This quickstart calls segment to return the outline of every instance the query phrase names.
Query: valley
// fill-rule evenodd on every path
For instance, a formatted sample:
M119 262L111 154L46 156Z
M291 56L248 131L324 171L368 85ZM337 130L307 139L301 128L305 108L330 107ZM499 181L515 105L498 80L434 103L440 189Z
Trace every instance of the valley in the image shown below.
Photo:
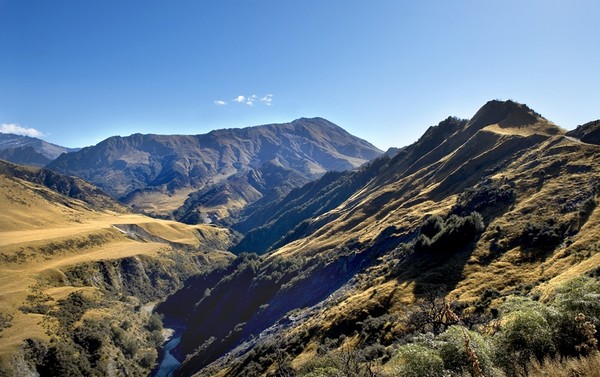
M385 154L321 118L303 119L286 124L217 131L201 136L135 135L108 139L98 145L60 156L48 167L64 172L0 163L0 359L3 373L54 375L147 375L159 364L158 351L164 339L163 323L179 323L183 329L168 350L180 363L174 376L405 376L436 375L537 376L550 366L566 376L569 363L598 363L600 240L600 147L594 137L598 122L590 122L569 133L522 103L493 100L486 104L469 119L450 117L429 128L415 143ZM81 178L88 179L107 191L109 196ZM204 138L212 139L211 147L203 146Z

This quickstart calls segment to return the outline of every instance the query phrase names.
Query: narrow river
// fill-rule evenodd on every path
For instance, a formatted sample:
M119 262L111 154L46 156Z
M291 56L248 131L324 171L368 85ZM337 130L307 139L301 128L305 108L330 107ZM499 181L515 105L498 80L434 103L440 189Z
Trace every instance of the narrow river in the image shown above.
M181 326L167 326L173 329L174 331L173 335L163 347L159 355L162 357L158 366L156 367L151 375L153 377L171 377L176 369L182 363L170 352L177 347L181 340L181 336L185 328Z

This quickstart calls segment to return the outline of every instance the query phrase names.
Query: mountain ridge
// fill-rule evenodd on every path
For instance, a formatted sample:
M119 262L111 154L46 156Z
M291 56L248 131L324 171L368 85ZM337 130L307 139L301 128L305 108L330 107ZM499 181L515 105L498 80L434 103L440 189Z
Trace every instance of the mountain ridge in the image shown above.
M247 204L248 198L256 199L269 193L259 184L253 184L243 178L252 170L273 170L269 166L279 166L302 178L296 185L305 183L329 170L344 170L354 168L383 153L369 143L350 134L338 126L322 118L302 118L288 123L267 125L233 129L214 130L206 134L194 135L173 135L135 134L125 137L117 136L106 139L95 146L85 148L78 152L60 157L47 166L51 169L78 176L98 185L112 196L140 209L169 216L184 204L189 195L207 188L224 184L229 178L244 181L243 195L232 194L226 205L207 208L189 205L191 213L184 213L182 218L205 217L210 215L216 218L227 217L232 210L240 209ZM287 192L289 186L283 178L276 186L281 185ZM161 200L163 211L152 207L157 200Z
M42 167L56 159L63 153L75 152L80 148L69 148L50 143L38 138L14 134L0 133L0 158L14 163L38 167Z

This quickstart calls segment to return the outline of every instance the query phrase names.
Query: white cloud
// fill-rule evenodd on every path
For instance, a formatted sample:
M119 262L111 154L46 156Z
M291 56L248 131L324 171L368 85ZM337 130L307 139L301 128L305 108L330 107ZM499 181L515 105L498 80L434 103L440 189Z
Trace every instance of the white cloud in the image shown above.
M272 106L273 94L267 94L267 95L261 98L260 102L266 105L267 106Z
M251 95L251 96L246 98L246 100L245 104L249 106L253 106L255 101L257 97L256 95Z
M8 133L21 135L33 137L37 137L37 138L46 136L45 134L33 128L26 128L21 126L17 124L9 123L11 124L4 123L0 125L0 133Z
M268 106L272 105L273 98L273 94L268 94L262 97L257 96L255 93L249 96L239 95L231 100L231 102L245 105L249 106L253 106L258 103ZM227 102L220 100L215 100L214 103L221 106L227 105Z

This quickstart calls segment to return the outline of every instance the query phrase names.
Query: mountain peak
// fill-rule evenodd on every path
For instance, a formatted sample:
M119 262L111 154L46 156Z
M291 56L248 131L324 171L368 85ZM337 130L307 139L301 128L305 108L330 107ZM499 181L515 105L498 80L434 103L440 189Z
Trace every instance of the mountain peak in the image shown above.
M520 134L524 133L529 134L534 133L546 135L555 135L563 132L560 128L549 121L526 105L510 100L505 101L493 100L486 103L470 120L467 127L473 133L481 129L492 126L497 130L501 130L501 133L515 133Z

